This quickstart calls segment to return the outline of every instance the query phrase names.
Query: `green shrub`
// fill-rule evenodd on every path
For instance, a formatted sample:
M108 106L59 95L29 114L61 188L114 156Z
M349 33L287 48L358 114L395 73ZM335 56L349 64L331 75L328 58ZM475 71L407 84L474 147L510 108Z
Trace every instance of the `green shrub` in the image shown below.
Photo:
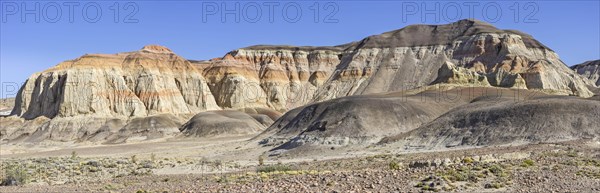
M468 163L472 163L475 161L470 157L465 157L462 162L465 163L470 164Z
M489 183L485 185L484 184L484 188L488 189L492 188L497 189L505 187L503 186L505 185L499 182L491 182L493 183Z
M6 175L4 179L3 178L2 183L1 185L5 186L16 185L23 185L29 182L30 178L30 177L25 168L19 166L13 165L6 167Z
M423 187L424 185L424 183L423 182L419 182L414 186L417 187Z
M131 162L135 164L136 162L137 164L137 156L136 155L132 155L131 158Z
M399 170L401 168L400 164L394 161L391 161L389 164L389 168L392 170Z
M229 182L229 178L228 180L227 176L222 176L218 178L217 181L219 183L225 183Z
M490 172L497 176L499 176L503 174L504 173L504 169L499 165L495 164L491 166L488 169Z
M456 181L466 181L469 179L467 174L464 172L459 172L453 169L448 171L444 174L444 178L449 180L453 182Z
M526 167L534 166L535 162L533 160L527 159L525 160L524 160L522 164L521 165L521 166Z
M260 155L258 158L258 162L259 166L265 165L264 164L264 155Z
M287 165L276 164L278 165L273 165L258 167L257 169L257 173L269 173L279 171L292 171L296 169Z

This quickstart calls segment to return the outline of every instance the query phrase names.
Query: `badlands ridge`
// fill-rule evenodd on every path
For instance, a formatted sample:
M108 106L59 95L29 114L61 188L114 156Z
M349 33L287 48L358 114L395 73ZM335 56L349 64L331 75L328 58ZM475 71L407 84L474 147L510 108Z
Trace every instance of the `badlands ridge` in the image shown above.
M598 60L568 68L552 50L525 33L512 30L500 30L489 24L474 20L461 20L447 25L412 25L401 29L367 37L359 41L331 47L253 46L234 50L219 58L203 61L188 60L177 55L168 48L156 45L145 46L141 50L114 54L89 54L59 64L42 72L31 75L19 92L10 116L0 117L0 138L3 144L61 142L119 143L181 137L210 138L232 136L250 136L251 145L272 146L272 153L338 147L396 144L406 149L432 149L563 141L577 139L596 139L600 134L600 102L597 96L599 81Z

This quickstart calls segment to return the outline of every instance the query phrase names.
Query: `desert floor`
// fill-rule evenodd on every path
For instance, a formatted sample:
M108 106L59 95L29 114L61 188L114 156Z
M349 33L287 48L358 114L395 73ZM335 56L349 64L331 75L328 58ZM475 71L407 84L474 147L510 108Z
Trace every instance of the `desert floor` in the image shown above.
M267 157L263 152L268 151L270 147L262 147L247 141L247 137L203 140L171 138L167 140L118 145L70 144L51 144L31 146L2 145L0 150L3 176L26 172L28 184L0 187L0 192L293 192L411 192L434 191L485 192L595 192L600 191L600 142L591 140L566 142L554 144L521 145L424 152L407 152L393 146L373 146L367 147L314 149Z

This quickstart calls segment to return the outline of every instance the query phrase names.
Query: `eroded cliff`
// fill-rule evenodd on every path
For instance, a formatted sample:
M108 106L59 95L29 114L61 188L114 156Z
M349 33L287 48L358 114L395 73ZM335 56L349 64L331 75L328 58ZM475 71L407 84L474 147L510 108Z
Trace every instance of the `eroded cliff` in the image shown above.
M457 76L480 76L485 77L491 86L524 88L531 89L545 90L552 93L588 97L593 95L586 86L590 83L573 73L559 58L557 54L530 36L521 32L510 30L500 30L486 23L474 20L462 20L457 22L445 25L413 25L397 30L369 37L351 45L346 51L340 63L330 79L316 92L315 101L320 101L350 95L377 93L410 89L441 82L435 82L441 76L448 76L438 74L441 68L446 68L445 63L452 63L457 72L464 72ZM458 82L462 85L470 85L471 82ZM469 70L457 70L462 67ZM481 85L476 80L475 85Z
M461 20L454 23L443 25L413 25L397 30L368 37L360 41L331 47L253 46L234 50L219 58L203 61L187 60L175 54L168 48L155 45L146 46L137 51L114 54L89 54L73 60L66 61L45 71L32 75L20 90L10 117L0 118L4 127L0 128L0 139L36 141L46 139L62 141L79 140L126 142L131 137L150 139L179 134L180 126L196 114L211 110L231 109L245 112L249 109L267 109L283 112L317 102L353 95L362 95L410 90L438 84L465 87L498 87L535 90L550 94L592 96L593 80L597 81L597 68L585 67L576 68L577 72L587 75L592 81L584 78L566 66L554 52L529 35L514 30L500 30L489 24L474 20ZM333 122L342 129L349 125L370 122L378 119L328 119L344 113L321 109L319 118L310 113L288 113L285 119L306 118L312 120L327 120L330 127ZM255 132L265 128L271 123L284 121L273 118L274 111L263 114L247 114L261 124L252 123ZM384 133L354 132L358 137L373 136L377 139L398 131L396 127ZM377 101L381 109L401 111L388 105L396 106L400 104ZM300 131L309 128L304 124L282 126ZM437 117L437 113L430 113L418 124L423 124ZM349 101L348 105L366 109L373 108ZM208 125L227 125L222 122ZM195 128L203 131L211 128ZM330 136L337 136L333 130ZM343 122L353 120L357 122Z
M589 79L593 82L594 82L596 86L600 86L600 60L594 60L592 61L588 61L581 64L575 65L571 67L571 68L579 74Z
M16 104L12 114L28 119L44 116L49 118L78 116L115 117L120 118L146 116L165 113L178 114L185 114L194 113L206 110L215 110L219 109L201 73L187 60L173 53L167 48L159 46L147 46L138 51L110 55L98 54L88 54L74 60L66 61L43 72L32 75L18 93Z

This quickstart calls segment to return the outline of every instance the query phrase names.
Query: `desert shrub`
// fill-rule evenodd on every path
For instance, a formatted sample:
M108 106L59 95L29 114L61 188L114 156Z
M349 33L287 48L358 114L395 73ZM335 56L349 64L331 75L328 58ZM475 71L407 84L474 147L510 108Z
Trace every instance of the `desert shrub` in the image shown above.
M137 156L136 155L132 155L131 158L131 162L135 164L136 162L137 164Z
M497 164L495 164L491 166L488 169L490 172L497 176L499 176L503 174L504 173L504 169L502 168L503 167Z
M152 153L150 156L151 161L154 162L158 159L156 159L156 154Z
M76 151L72 151L71 154L71 159L77 159L78 155Z
M276 164L278 165L273 165L258 167L257 169L257 173L269 173L278 171L280 172L291 171L296 170L296 169L288 165Z
M217 182L220 183L226 183L230 181L228 177L226 176L220 176L222 177L218 177Z
M391 161L389 164L389 168L392 170L399 170L401 168L400 164L394 161Z
M258 158L258 162L260 166L264 165L264 155L260 155Z
M423 182L419 182L414 186L417 187L423 187L425 184Z
M485 183L484 188L488 189L492 188L497 189L504 187L504 184L503 184L499 182L493 182L491 183L486 184Z
M465 157L462 161L464 163L468 163L466 164L472 163L475 161L470 157Z
M521 166L525 167L529 167L534 165L535 163L533 160L527 159L526 160L525 159L521 165Z
M29 182L30 177L28 173L25 168L15 165L11 165L6 168L5 175L4 179L0 180L2 181L1 185L5 186L16 185L23 185Z
M453 182L456 181L466 181L468 180L468 176L463 172L459 172L453 169L448 171L444 174L445 179L447 179Z

